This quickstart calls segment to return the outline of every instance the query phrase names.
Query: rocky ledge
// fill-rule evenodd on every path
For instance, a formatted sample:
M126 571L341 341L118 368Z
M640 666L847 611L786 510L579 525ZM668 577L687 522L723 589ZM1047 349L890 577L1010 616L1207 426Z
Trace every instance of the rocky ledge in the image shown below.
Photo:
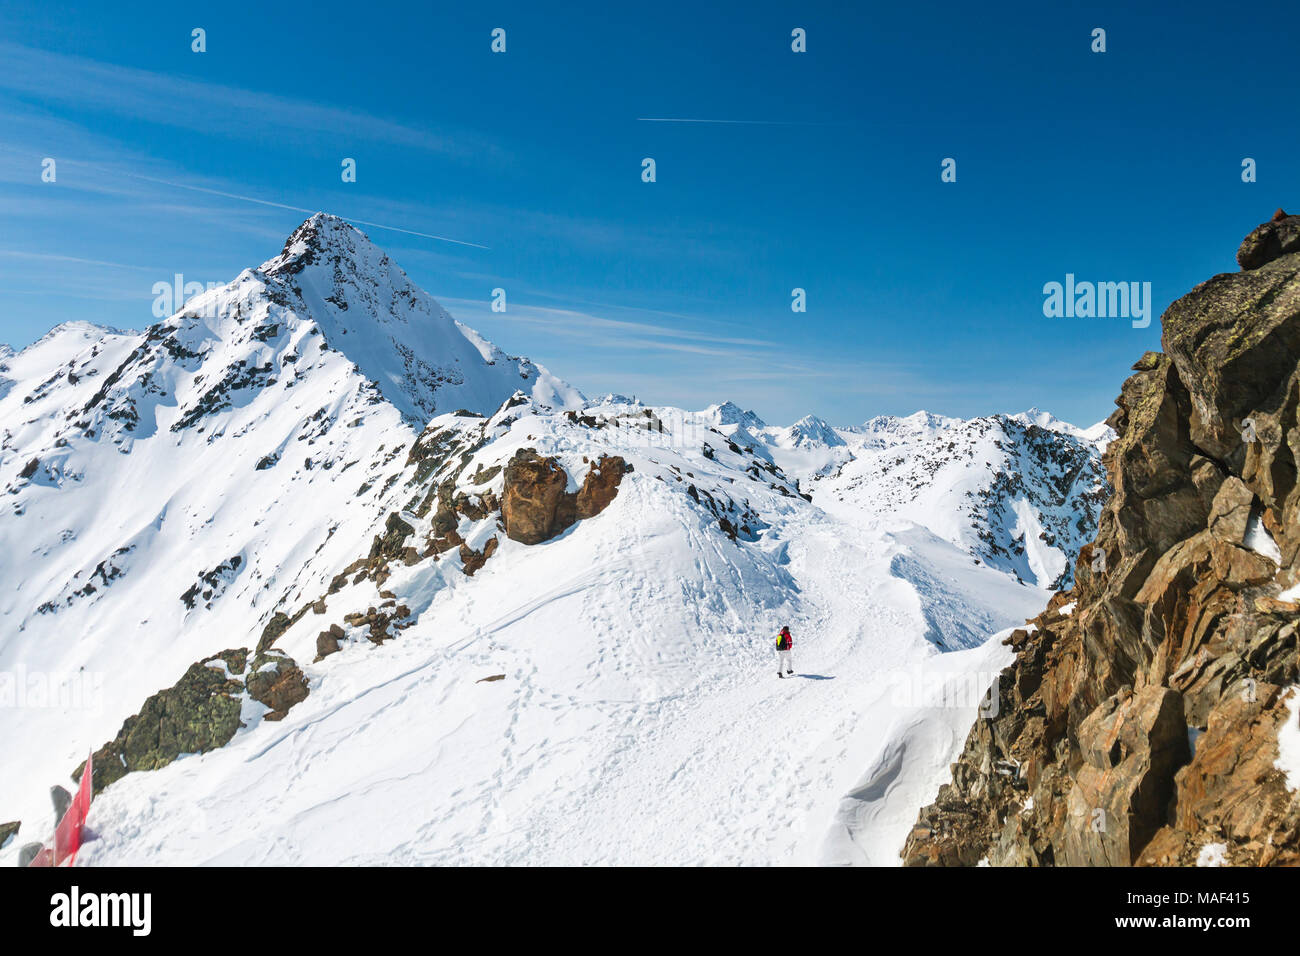
M1172 304L1163 317L1162 352L1145 354L1123 386L1110 422L1119 435L1104 458L1114 492L1102 515L1097 537L1078 557L1073 590L1055 595L1043 614L1009 637L1016 661L1000 675L996 715L978 719L935 802L922 810L901 854L908 865L1185 865L1212 858L1236 865L1300 865L1300 796L1279 767L1279 730L1297 720L1300 518L1300 418L1300 218L1280 212L1245 239L1237 255L1243 271L1215 276Z
M308 697L308 683L294 660L275 648L251 656L246 648L227 650L191 665L176 684L149 697L136 715L126 719L116 737L94 753L93 788L95 794L130 772L154 770L170 764L182 754L207 752L225 746L242 726L248 701L263 704L262 719L281 720L290 708ZM84 763L73 772L72 779L79 780Z

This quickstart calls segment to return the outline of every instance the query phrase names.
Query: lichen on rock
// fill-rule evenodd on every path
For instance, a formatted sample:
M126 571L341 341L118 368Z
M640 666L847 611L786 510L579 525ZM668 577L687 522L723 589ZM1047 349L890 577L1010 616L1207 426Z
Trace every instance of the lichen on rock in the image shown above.
M177 683L148 697L138 713L126 719L115 738L95 751L92 784L95 794L130 772L155 770L168 765L184 754L205 753L225 746L244 725L241 720L245 696L267 706L266 720L281 720L291 707L308 697L309 690L305 676L289 656L275 649L258 653L250 660L248 648L228 649L192 664ZM74 781L80 777L84 762L71 774Z
M149 697L136 715L126 719L116 737L94 753L93 789L97 793L129 772L153 770L167 765L184 753L203 753L225 746L240 727L242 682L236 677L246 669L248 652L243 648L229 650L192 664L176 684ZM77 780L82 769L80 765L72 776Z

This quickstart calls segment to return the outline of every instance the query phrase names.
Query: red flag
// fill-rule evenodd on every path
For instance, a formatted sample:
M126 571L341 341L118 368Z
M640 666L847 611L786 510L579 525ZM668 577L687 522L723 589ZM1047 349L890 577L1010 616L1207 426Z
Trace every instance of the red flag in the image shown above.
M93 783L92 756L86 762L77 792L54 832L53 847L44 846L28 867L58 866L66 862L71 866L82 843L82 833L93 795Z
M92 798L93 756L88 756L76 795L55 831L54 865L58 866L66 860L71 866L82 843L82 833Z

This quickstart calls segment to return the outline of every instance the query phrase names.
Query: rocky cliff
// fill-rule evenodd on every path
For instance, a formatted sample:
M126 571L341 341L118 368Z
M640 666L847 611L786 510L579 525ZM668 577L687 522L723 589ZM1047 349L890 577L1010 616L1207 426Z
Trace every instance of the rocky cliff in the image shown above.
M911 865L1185 865L1213 860L1239 865L1300 864L1300 795L1279 765L1279 731L1297 719L1300 511L1297 465L1300 447L1300 218L1280 212L1245 239L1237 255L1241 272L1217 275L1171 305L1163 317L1162 352L1143 355L1124 384L1109 423L1119 435L1104 455L1113 493L1101 516L1097 537L1078 557L1073 590L1056 594L1043 614L1007 638L1017 657L995 687L997 707L978 720L935 803L923 809L902 853Z

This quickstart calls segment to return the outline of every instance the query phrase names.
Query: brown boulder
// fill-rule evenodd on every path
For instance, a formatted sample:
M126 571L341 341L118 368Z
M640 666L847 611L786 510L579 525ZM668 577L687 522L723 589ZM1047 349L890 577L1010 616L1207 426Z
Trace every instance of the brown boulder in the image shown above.
M501 507L506 532L509 538L525 544L538 544L556 536L572 524L576 516L571 496L565 495L569 476L554 458L542 458L533 449L520 449L505 467ZM571 498L566 506L565 497Z
M616 498L623 475L631 468L621 456L602 456L599 460L593 463L577 495L576 508L577 518L584 519L598 515Z
M341 642L345 635L344 629L336 623L331 625L329 629L318 634L316 645L317 653L315 661L319 661L328 656L339 651Z
M260 656L254 660L245 683L249 696L270 708L264 719L274 721L282 720L293 706L307 698L309 690L305 676L294 660L286 655L274 651Z

